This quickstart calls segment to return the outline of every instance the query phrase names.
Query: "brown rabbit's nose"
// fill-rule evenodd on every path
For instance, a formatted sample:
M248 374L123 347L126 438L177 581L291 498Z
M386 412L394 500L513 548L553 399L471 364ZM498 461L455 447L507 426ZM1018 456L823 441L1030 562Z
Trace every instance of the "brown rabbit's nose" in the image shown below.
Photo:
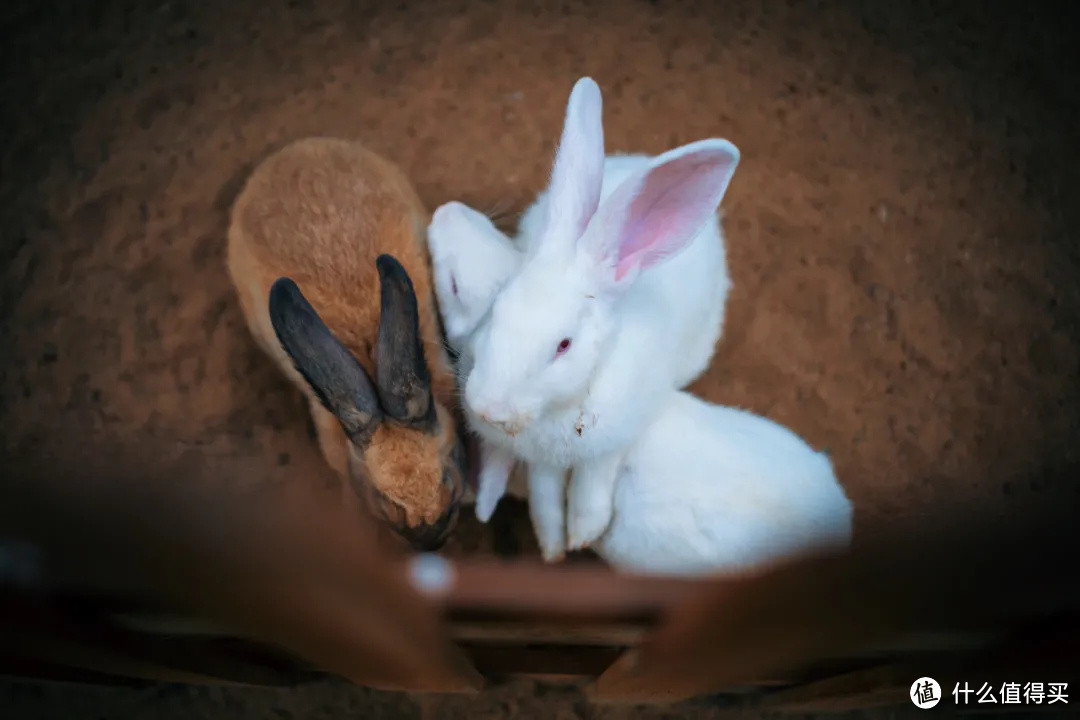
M441 548L455 526L459 512L459 504L455 501L443 516L431 524L424 524L414 527L402 527L397 530L414 550L422 552L432 552Z
M442 483L448 493L448 503L442 516L432 523L413 527L407 526L398 526L398 532L416 551L429 552L440 549L456 525L459 514L460 505L464 494L464 482L460 468L455 464L443 468Z

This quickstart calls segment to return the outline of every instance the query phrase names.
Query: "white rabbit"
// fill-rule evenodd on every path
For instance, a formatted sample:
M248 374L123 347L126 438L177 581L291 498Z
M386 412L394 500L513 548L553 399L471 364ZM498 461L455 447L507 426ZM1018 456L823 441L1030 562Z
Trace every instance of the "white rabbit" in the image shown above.
M547 204L547 193L543 192L522 216L516 240L501 232L487 216L460 202L447 202L434 211L427 233L438 306L448 344L457 357L457 370L462 387L474 363L470 339L489 311L495 296L519 267L525 247L537 236ZM517 497L526 497L520 474L511 474L515 459L497 446L481 440L479 481L475 499L475 514L483 523L489 520L502 496L508 492ZM645 155L610 155L605 160L602 200L630 174L647 168L652 158Z
M812 449L792 431L765 418L740 409L707 403L686 392L672 391L619 468L612 523L591 547L615 568L638 573L691 575L762 570L771 563L806 553L847 549L852 535L852 505L834 474L828 455Z
M693 575L760 570L774 562L804 553L845 548L851 542L852 509L826 455L816 452L790 430L750 412L707 403L685 392L670 391L618 467L612 522L591 547L618 570L648 574ZM445 323L468 330L456 344L464 373L471 362L471 344L499 288L510 278L522 253L483 216L459 203L451 203L437 210L428 231L436 287ZM482 471L477 496L477 512L485 521L506 489L506 474ZM493 258L492 266L483 265L482 258Z
M671 391L690 383L708 366L721 330L730 283L717 210L739 160L738 150L727 140L713 139L692 143L655 157L615 156L605 162L599 87L589 78L581 78L572 91L549 189L524 216L520 241L525 253L519 270L496 295L489 318L474 336L475 363L464 384L465 412L471 426L490 446L484 462L508 469L516 457L528 462L530 511L544 557L551 561L600 537L611 519L617 470L625 453ZM566 470L573 470L568 492Z
M448 202L435 210L427 232L437 303L448 344L457 357L456 367L461 387L473 364L471 340L476 329L488 314L495 296L518 268L522 255L513 240L497 229L487 216L459 202ZM513 495L525 498L528 492L521 487L524 481L518 472L511 481L514 458L491 444L479 439L480 465L475 501L475 514L483 523L489 520L502 496L509 491Z
M435 291L447 341L458 358L457 366L459 378L466 379L473 363L469 340L489 311L494 298L520 265L523 249L538 235L546 209L548 193L544 191L522 216L516 241L498 230L487 216L458 201L448 202L436 209L428 229L428 243L433 269ZM525 497L519 483L515 484L509 477L514 460L513 456L482 440L479 444L481 465L475 508L476 515L483 523L489 520L499 500L509 490L514 496ZM645 155L609 155L605 159L601 202L624 180L634 173L648 168L652 158ZM698 367L688 367L686 381L690 382L700 372Z

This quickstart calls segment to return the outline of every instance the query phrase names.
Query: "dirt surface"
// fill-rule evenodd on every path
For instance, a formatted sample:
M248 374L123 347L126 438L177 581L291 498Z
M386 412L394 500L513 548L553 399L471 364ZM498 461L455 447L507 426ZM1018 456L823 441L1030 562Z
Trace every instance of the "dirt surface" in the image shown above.
M1078 314L1077 92L1072 21L1029 4L1010 17L993 17L978 3L961 3L942 16L932 3L630 3L345 3L253 2L80 3L5 5L0 322L0 416L4 453L24 453L46 445L60 418L87 431L128 438L152 437L213 454L260 450L267 474L303 475L321 462L301 399L256 348L245 329L223 266L225 216L243 178L260 158L291 140L312 134L356 138L402 165L429 207L457 198L512 222L546 180L569 88L584 73L600 82L609 150L656 152L703 137L725 136L744 154L724 206L733 289L724 337L710 373L694 388L702 397L762 412L829 450L856 509L857 537L942 504L1009 515L1025 503L1050 496L1077 505ZM329 686L278 699L281 717L341 714L464 717L463 705L433 706ZM557 693L549 704L525 685L486 706L492 715L582 716L581 705ZM191 691L188 716L266 716L243 700ZM103 717L136 716L115 704L144 702L115 691L70 691ZM491 531L466 522L451 552L488 552L495 546ZM42 717L59 702L24 690L15 716ZM513 507L515 534L528 546L521 507Z
M493 720L497 718L556 720L583 718L594 720L672 720L683 717L695 720L739 720L762 717L759 711L708 698L668 707L592 705L578 688L517 681L498 686L478 697L436 695L408 696L366 689L334 681L324 681L286 689L244 688L246 689L167 685L136 689L52 686L33 683L14 683L5 687L5 704L0 707L14 711L6 716L19 720L66 720L73 717L115 720L143 720L150 717L162 720L219 720L226 717L241 720L341 720L348 717L360 720ZM919 710L912 706L909 711L855 712L842 716L847 720L918 717ZM777 715L780 719L799 716Z

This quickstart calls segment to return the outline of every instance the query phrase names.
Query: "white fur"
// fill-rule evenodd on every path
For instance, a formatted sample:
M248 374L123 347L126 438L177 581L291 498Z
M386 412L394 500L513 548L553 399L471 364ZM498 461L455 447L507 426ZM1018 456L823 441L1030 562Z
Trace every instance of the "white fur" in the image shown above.
M509 238L498 230L486 216L459 202L449 202L436 209L428 229L428 245L432 261L436 297L447 340L453 350L459 354L465 350L467 340L490 309L493 298L517 269L521 256Z
M789 429L740 409L708 404L685 392L669 391L618 467L611 523L591 547L617 569L636 573L697 576L717 573L758 571L776 562L806 553L846 548L852 534L852 509L826 455L816 452ZM479 319L469 336L456 345L465 375L472 364L472 345L496 293L521 257L521 250L497 230L458 223L461 208L453 207L449 213L437 211L429 231L437 278L455 268L464 268L494 253L502 258L507 276L493 278L486 273L458 274L459 294L475 304L465 308L458 300L439 305L445 322L453 322L456 311ZM481 474L476 513L486 522L506 487L506 469L499 467ZM499 448L481 439L485 470ZM478 278L478 291L460 286L472 278ZM527 240L528 232L524 227L518 241ZM507 459L495 457L495 466Z
M428 246L432 260L435 294L448 344L458 356L457 369L461 387L471 371L473 363L472 339L482 320L487 316L496 295L518 269L525 251L532 245L542 229L549 193L544 190L520 218L516 240L509 237L496 228L487 216L457 201L448 202L435 210L427 232ZM512 472L515 458L499 452L500 447L480 439L480 480L474 499L476 517L487 523L504 493L523 499L528 497L521 472ZM601 202L632 173L645 170L653 159L646 155L613 154L605 158Z
M543 191L520 218L516 240L499 231L487 216L457 201L448 202L435 210L427 234L438 307L449 345L459 357L457 367L461 388L474 365L473 346L477 329L490 310L495 297L518 269L526 252L535 245L548 210L548 191ZM497 454L499 447L481 439L481 468L474 512L481 521L488 522L504 492L523 499L528 496L518 473L508 478L503 474L513 463L504 455ZM715 328L714 334L701 333L699 347L680 357L685 363L676 385L680 387L693 381L707 365L721 330L725 300L729 285L718 222L703 229L701 234L715 233L715 246L722 250L718 258L720 275L715 289L713 315L703 321L704 327ZM645 171L655 158L641 154L612 154L605 158L601 202L607 199L619 185L633 174Z
M427 233L429 251L431 255L436 299L448 345L458 355L457 368L460 388L473 363L471 338L483 319L488 315L495 295L517 270L522 254L511 239L497 229L488 217L459 202L448 202L434 211ZM476 515L483 523L489 520L502 496L508 493L520 498L528 497L521 472L512 475L515 458L481 439L477 490L474 498Z
M471 426L485 442L529 463L530 510L545 559L553 560L600 537L612 517L616 477L623 456L672 391L690 383L707 368L720 333L730 284L717 208L738 161L738 150L725 140L705 140L655 156L604 156L597 87L584 78L573 91L550 187L524 215L518 244L526 250L520 269L496 295L488 318L471 338L475 362L464 383L465 413ZM672 227L683 231L656 251L629 253L628 233L643 226L650 241ZM681 224L646 214L640 223L637 198L660 199L643 207L676 207L669 215ZM691 182L666 193L662 180L680 167ZM571 350L553 361L561 337L572 338ZM565 486L567 470L573 471L568 492ZM697 176L684 169L709 168ZM696 210L682 213L682 204Z
M795 433L763 417L739 409L707 403L685 392L672 392L628 454L619 471L612 522L592 548L617 569L639 573L691 575L761 570L773 563L806 553L847 549L852 535L852 507L825 454L814 451Z

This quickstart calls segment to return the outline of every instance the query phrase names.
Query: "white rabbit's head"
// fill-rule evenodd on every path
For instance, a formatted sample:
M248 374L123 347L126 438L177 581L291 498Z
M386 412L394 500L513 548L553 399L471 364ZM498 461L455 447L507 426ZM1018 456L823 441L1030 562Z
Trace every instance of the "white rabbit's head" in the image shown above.
M654 158L645 169L627 178L600 204L604 167L604 147L599 87L587 77L575 84L568 105L564 127L547 196L547 211L542 227L519 271L495 298L490 319L475 336L475 365L465 386L465 400L477 417L512 435L550 408L579 397L588 386L620 321L620 304L640 273L683 250L717 209L740 157L737 148L726 140L712 139L689 144Z
M488 217L457 201L444 204L435 211L428 229L428 245L432 261L435 291L447 341L456 353L462 353L469 337L487 314L496 295L518 267L520 255L510 238L497 229Z

